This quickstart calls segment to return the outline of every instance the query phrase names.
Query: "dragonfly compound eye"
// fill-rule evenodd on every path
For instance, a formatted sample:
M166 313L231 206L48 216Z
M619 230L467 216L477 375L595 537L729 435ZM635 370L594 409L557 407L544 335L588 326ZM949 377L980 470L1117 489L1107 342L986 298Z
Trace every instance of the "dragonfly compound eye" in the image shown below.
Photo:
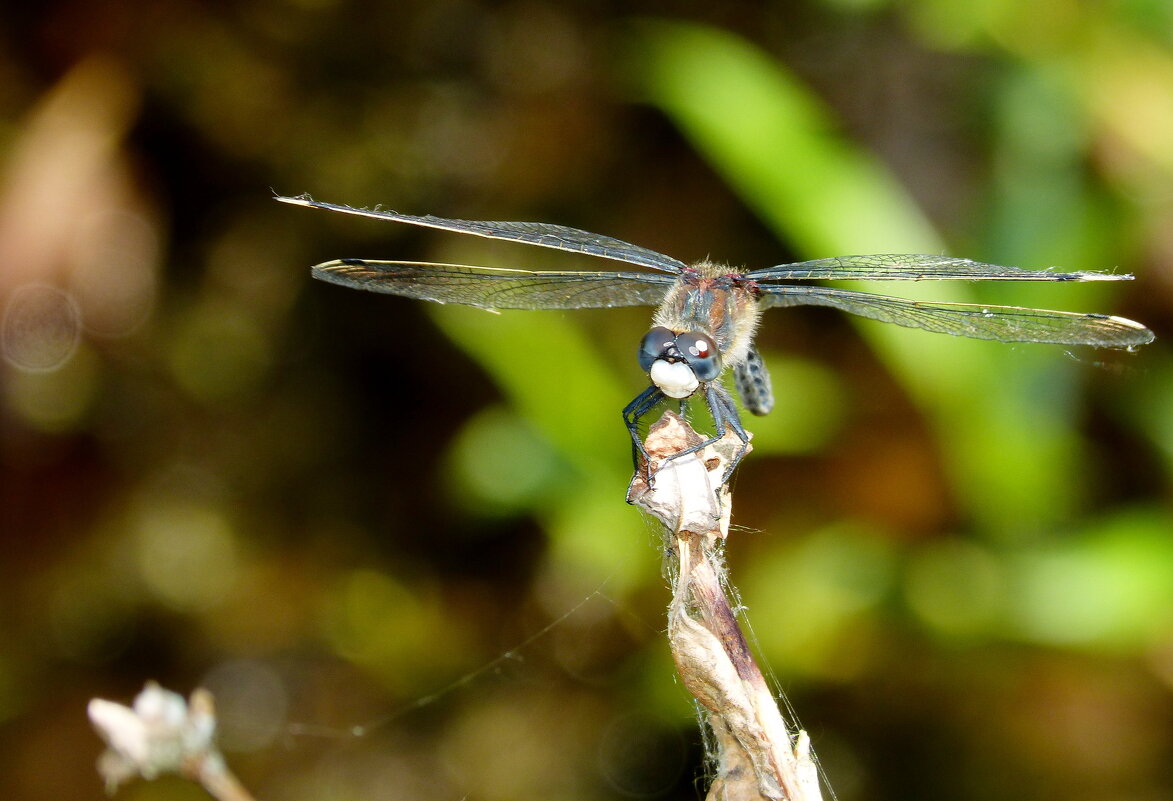
M701 332L686 332L676 336L676 344L685 361L692 369L699 381L709 381L715 379L720 372L721 368L720 356L716 345L711 338Z
M645 372L649 372L657 359L673 357L679 358L679 354L674 352L676 347L676 334L667 328L658 326L650 330L641 341L638 353L638 358L641 369Z

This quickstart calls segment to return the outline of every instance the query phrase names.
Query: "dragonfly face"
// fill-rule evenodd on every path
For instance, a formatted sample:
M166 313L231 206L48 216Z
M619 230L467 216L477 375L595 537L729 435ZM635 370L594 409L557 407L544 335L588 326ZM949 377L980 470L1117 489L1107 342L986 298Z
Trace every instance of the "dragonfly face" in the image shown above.
M639 419L665 400L703 396L715 422L715 436L675 456L700 450L733 431L743 443L724 478L728 479L750 440L722 378L729 369L744 406L754 414L766 414L774 405L768 374L752 340L764 308L818 304L893 324L980 339L1134 349L1153 340L1153 333L1140 323L1116 316L988 305L924 302L824 286L783 282L846 279L897 281L937 280L1042 281L1129 280L1132 275L1023 269L933 255L883 255L834 257L741 272L705 261L690 266L674 258L617 239L553 224L458 220L322 203L303 196L276 198L286 203L591 255L646 268L656 272L568 271L524 271L449 264L349 259L326 262L312 268L316 278L356 288L445 303L457 303L489 309L572 309L644 305L657 306L651 331L639 342L638 361L652 383L622 411L636 453L647 457L638 432Z

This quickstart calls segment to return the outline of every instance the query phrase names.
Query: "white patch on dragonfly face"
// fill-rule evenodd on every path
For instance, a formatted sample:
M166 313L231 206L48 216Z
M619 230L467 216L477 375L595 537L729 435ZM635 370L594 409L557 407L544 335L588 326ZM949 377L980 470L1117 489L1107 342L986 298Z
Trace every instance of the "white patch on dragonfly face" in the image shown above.
M685 362L671 362L661 359L654 362L649 372L650 379L666 396L677 399L687 398L693 394L699 386L699 382L691 368Z

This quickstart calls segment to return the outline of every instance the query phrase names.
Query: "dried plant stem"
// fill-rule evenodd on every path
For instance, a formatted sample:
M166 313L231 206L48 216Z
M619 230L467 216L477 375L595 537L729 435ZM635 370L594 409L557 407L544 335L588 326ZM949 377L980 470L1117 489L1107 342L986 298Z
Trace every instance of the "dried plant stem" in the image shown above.
M220 753L204 757L191 773L189 777L201 784L207 792L219 801L255 801L250 792L246 789L229 769Z
M722 585L723 567L716 550L728 534L731 494L719 481L741 441L732 435L702 451L665 462L667 458L703 440L678 415L668 412L650 429L645 445L652 458L653 487L641 473L632 482L628 499L661 519L672 533L674 587L669 612L669 639L673 657L684 685L709 712L708 722L717 744L717 772L709 791L708 799L822 801L817 772L805 731L790 732L741 631Z

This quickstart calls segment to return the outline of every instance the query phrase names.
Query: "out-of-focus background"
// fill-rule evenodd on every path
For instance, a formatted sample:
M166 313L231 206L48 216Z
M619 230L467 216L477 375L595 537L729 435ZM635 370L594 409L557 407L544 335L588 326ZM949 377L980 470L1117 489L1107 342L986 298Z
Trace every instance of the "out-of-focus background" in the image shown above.
M756 447L737 475L729 563L763 660L802 718L839 799L1167 799L1173 791L1173 363L1167 341L1173 307L1173 6L1164 0L1006 2L845 0L750 3L346 2L339 0L67 2L7 6L0 22L0 779L8 800L101 799L97 740L84 715L90 696L127 701L151 678L183 693L202 683L218 696L224 749L247 786L272 801L695 798L704 791L696 713L675 679L662 634L666 593L657 526L623 503L630 451L618 412L645 384L633 352L649 321L645 309L490 314L352 291L310 280L308 265L335 257L427 259L502 266L606 268L608 263L277 204L273 192L463 218L541 220L602 232L689 260L709 256L752 267L844 253L939 252L1013 265L1134 272L1131 284L875 287L926 297L1116 313L1146 322L1159 340L1136 353L974 342L853 321L822 309L770 311L759 337L779 395L774 415L749 421ZM198 799L200 789L172 779L124 788L122 799Z

